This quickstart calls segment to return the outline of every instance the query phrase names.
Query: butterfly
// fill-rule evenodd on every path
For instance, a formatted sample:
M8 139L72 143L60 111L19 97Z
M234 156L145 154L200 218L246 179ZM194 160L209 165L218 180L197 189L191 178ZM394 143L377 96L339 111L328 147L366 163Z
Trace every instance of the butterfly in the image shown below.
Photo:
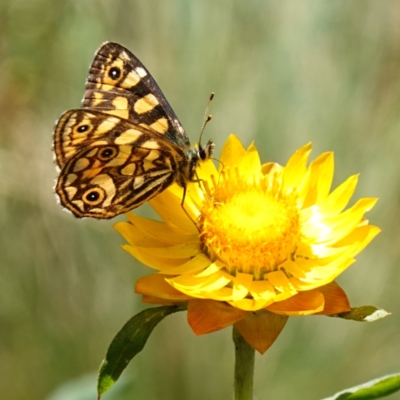
M154 197L175 182L184 189L184 197L187 183L196 180L196 168L200 161L204 161L211 157L214 145L211 139L204 147L199 144L192 147L185 131L171 107L150 73L138 59L127 49L118 43L106 42L97 51L90 68L81 108L65 112L56 123L53 146L56 164L60 170L55 189L62 205L72 212L77 218L88 217L108 219L137 207Z

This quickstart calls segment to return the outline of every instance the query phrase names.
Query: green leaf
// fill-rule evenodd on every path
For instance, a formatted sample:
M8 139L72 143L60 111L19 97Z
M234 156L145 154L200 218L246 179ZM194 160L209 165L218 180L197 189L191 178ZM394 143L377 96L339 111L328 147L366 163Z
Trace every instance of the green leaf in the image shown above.
M349 320L352 320L362 322L372 322L386 317L390 315L391 313L379 308L372 306L361 306L363 307L351 308L351 311L342 313L336 315L332 315L332 317L337 317Z
M113 339L107 351L106 356L101 365L99 371L97 388L98 394L98 398L114 385L123 371L131 360L134 357L143 349L152 331L159 322L167 316L178 311L186 310L186 305L178 306L165 306L154 308L150 308L143 311L136 315L128 321Z
M389 375L382 377L352 388L350 388L338 393L331 397L322 400L365 400L382 398L394 393L400 390L400 374L396 373L398 374Z

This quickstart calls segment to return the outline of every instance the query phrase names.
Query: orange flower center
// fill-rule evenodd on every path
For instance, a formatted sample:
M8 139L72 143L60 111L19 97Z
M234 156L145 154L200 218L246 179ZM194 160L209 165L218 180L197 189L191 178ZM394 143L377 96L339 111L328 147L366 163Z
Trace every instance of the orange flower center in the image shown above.
M282 196L272 185L268 185L266 178L262 176L250 181L242 178L237 172L235 177L228 177L230 171L224 171L221 176L213 191L208 190L200 218L200 227L202 242L206 250L212 258L219 259L227 266L229 273L234 275L238 272L253 274L256 279L263 279L264 274L278 269L279 265L289 258L294 252L300 239L300 223L298 211L295 204L295 199Z

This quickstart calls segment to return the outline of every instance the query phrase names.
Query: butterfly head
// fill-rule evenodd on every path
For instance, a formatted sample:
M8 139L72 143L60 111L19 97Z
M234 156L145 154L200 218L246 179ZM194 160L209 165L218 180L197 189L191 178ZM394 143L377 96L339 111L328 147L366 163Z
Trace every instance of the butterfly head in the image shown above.
M198 148L198 152L199 158L201 161L205 161L210 158L212 157L214 150L215 145L211 139L210 139L204 147L203 146L199 144Z
M197 181L196 174L196 169L200 161L205 161L211 158L214 148L214 143L210 139L205 146L198 144L188 150L187 157L187 163L185 166L186 168L177 176L176 180L182 187L186 186L187 181L195 182Z

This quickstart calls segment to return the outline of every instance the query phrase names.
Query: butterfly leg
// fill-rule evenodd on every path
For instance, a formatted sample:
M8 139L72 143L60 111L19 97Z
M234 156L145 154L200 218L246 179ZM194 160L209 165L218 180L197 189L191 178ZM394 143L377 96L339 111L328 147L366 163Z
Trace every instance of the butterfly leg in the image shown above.
M184 205L186 196L186 186L183 186L183 194L181 204L181 206L183 210L188 217L193 223L196 227L199 232L200 232L198 225L196 220L193 219L187 210L186 210Z

